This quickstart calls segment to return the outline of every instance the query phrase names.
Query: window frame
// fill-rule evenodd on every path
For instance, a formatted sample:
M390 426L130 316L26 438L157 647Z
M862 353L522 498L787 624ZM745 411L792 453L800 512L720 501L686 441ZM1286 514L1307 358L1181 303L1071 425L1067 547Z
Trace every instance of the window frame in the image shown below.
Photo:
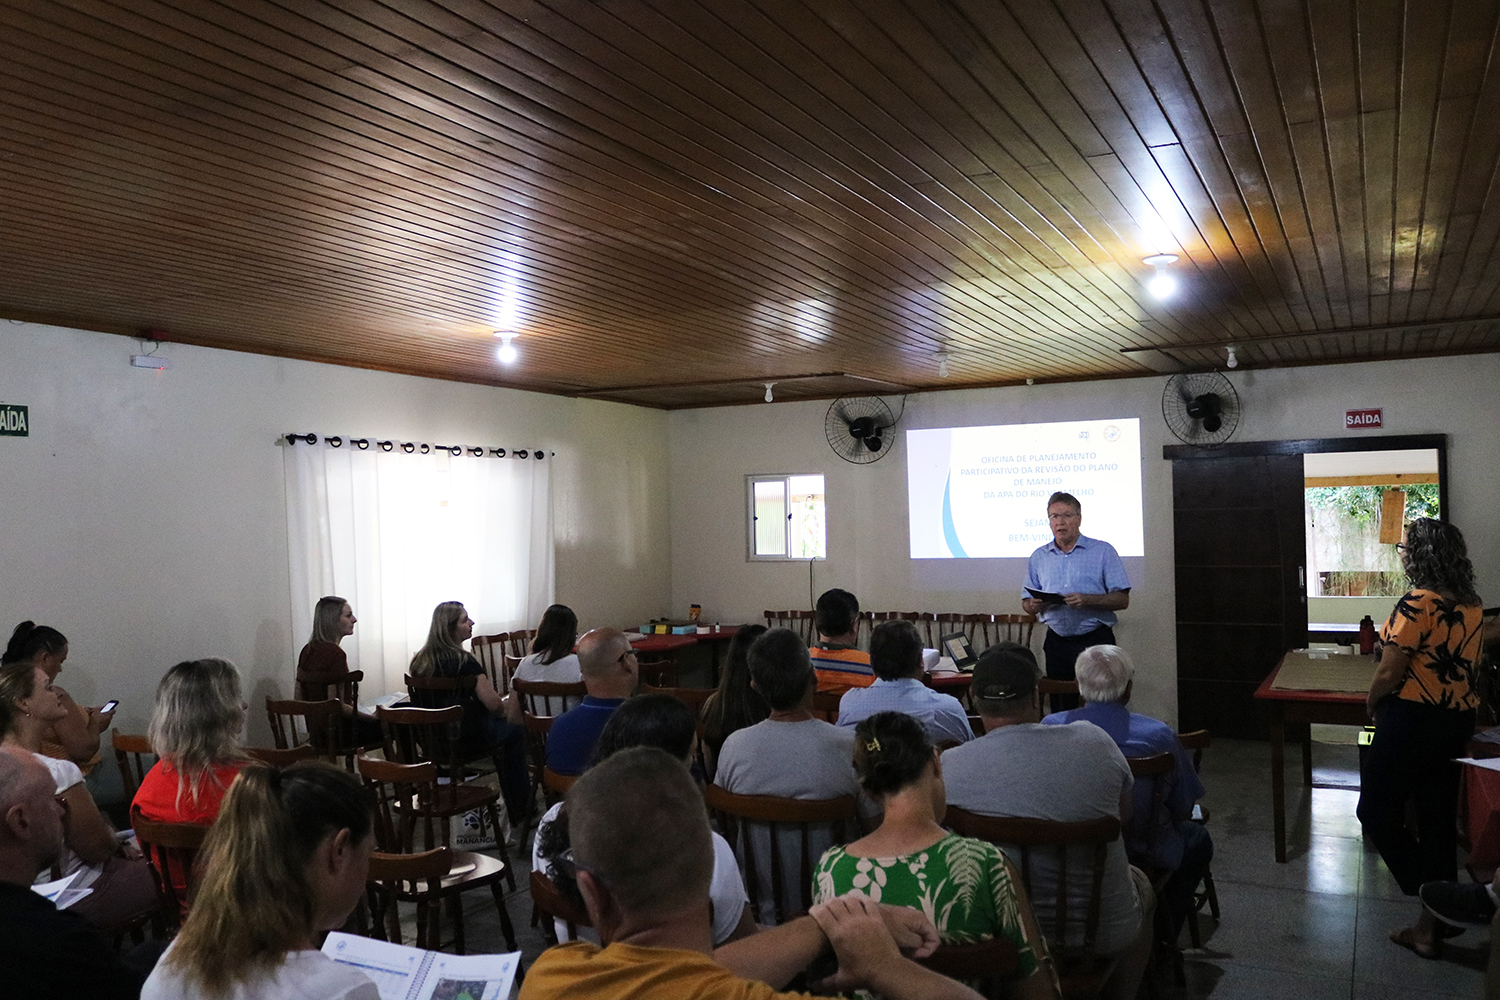
M789 562L826 561L828 549L828 482L826 474L821 472L751 474L745 475L746 517L746 557L748 562ZM792 516L790 508L791 480L804 476L817 476L823 479L823 512L824 520L823 555L807 557L790 555L792 544ZM756 531L757 523L755 490L757 483L776 482L782 483L785 515L782 553L778 554L759 555L756 550Z

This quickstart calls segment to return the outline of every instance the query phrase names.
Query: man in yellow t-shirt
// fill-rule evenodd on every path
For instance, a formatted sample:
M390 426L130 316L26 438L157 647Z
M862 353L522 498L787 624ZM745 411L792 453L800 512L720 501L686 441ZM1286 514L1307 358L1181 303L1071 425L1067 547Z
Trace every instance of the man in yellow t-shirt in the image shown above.
M814 907L810 915L714 949L712 944L709 893L714 854L702 798L683 764L656 748L638 748L618 753L588 771L569 792L567 809L578 888L603 947L580 941L547 949L528 973L520 991L521 1000L769 1000L793 996L776 990L832 946L840 970L827 984L839 990L865 987L893 1000L979 1000L976 992L902 957L897 941L917 954L929 954L938 942L934 928L918 911L882 906L852 895Z

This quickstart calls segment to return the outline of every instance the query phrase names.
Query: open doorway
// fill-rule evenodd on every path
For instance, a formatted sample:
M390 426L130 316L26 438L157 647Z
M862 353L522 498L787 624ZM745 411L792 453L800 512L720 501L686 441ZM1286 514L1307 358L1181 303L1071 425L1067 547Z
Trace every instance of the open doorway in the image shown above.
M1396 546L1406 523L1417 517L1442 518L1439 451L1435 448L1311 453L1303 455L1308 616L1310 633L1355 633L1362 618L1369 615L1377 624L1387 616L1396 598L1405 592L1407 581Z

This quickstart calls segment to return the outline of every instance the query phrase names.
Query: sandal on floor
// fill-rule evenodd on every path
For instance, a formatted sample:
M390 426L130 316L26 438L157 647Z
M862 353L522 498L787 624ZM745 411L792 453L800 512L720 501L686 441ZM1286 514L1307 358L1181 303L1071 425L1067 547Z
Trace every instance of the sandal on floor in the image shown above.
M1415 929L1411 927L1404 927L1389 933L1389 939L1394 943L1411 951L1423 959L1434 960L1440 956L1441 950L1441 943L1437 941L1424 945L1419 943L1416 937Z

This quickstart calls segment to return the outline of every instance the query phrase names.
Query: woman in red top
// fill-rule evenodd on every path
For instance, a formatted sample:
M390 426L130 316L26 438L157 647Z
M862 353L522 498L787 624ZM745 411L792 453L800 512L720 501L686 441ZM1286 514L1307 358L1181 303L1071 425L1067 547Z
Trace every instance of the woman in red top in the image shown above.
M249 758L240 750L240 739L247 711L242 699L239 673L232 664L220 658L181 662L169 670L158 686L155 706L146 736L160 759L144 777L132 803L132 812L154 821L211 825L218 815L222 799ZM170 873L175 888L186 890L185 873L175 870Z

